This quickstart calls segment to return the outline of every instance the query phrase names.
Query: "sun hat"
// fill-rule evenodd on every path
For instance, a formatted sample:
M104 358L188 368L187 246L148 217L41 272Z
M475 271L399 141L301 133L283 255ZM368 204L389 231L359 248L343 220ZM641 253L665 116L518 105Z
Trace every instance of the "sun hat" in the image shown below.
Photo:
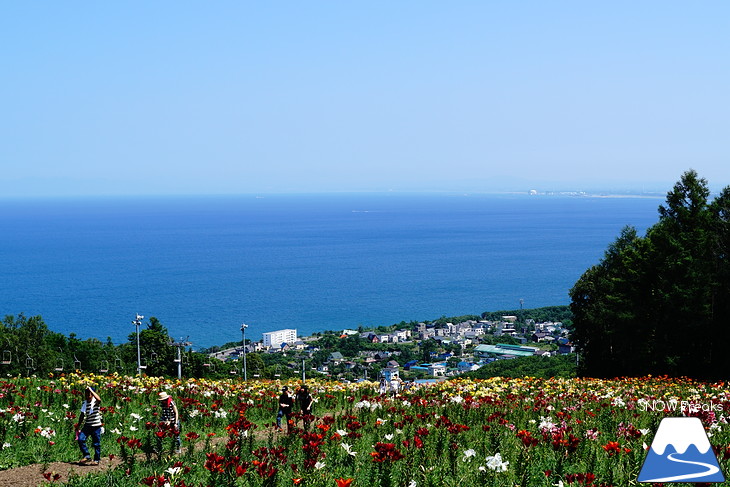
M158 398L160 400L166 400L170 397L165 391L159 393Z

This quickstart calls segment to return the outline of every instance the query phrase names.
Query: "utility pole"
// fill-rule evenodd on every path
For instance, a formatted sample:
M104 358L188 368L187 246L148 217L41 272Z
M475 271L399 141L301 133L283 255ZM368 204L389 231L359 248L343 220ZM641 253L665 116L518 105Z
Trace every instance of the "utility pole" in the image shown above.
M177 363L178 375L178 379L182 379L182 363L181 352L182 348L192 345L192 342L189 342L187 339L183 340L182 338L177 342L171 342L170 345L177 348L177 359L173 360Z
M132 321L136 328L137 353L138 372L138 376L141 376L141 372L142 368L141 363L140 340L140 333L139 328L142 323L143 316L137 313L135 320Z

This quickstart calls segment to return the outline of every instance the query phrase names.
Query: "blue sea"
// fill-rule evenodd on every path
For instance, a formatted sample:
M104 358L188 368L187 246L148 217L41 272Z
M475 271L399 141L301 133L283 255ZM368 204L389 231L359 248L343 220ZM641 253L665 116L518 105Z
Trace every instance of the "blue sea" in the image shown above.
M41 315L51 330L122 343L134 329L131 321L137 313L158 318L174 338L187 337L197 347L207 347L241 339L240 324L248 323L247 338L260 339L262 332L295 327L302 336L318 331L381 325L506 309L518 309L522 299L525 308L569 304L568 290L589 266L596 264L624 226L633 225L642 233L657 220L658 198L612 198L536 195L387 194L353 194L0 200L0 315Z

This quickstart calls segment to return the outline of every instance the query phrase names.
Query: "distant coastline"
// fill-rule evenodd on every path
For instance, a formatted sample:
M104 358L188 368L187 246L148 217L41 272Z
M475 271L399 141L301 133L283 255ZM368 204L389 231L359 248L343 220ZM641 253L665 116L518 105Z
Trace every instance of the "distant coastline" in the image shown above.
M0 203L7 202L41 202L64 201L72 202L95 201L138 201L142 200L165 201L205 199L235 199L242 198L265 199L271 197L317 197L340 196L377 196L381 195L406 196L500 196L544 196L630 198L662 198L666 197L666 192L652 191L645 192L612 190L608 191L594 190L587 191L577 190L542 190L538 189L518 190L490 191L447 189L443 190L425 190L419 191L405 190L338 191L304 192L278 191L233 193L225 193L135 194L89 194L85 195L53 194L42 195L5 193L0 196Z

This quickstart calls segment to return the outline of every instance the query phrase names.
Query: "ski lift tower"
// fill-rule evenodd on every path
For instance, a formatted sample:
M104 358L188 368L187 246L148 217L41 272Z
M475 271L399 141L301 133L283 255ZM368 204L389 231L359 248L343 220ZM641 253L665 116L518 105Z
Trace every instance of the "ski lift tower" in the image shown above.
M170 345L177 348L177 357L174 361L177 365L178 375L178 379L181 379L182 373L182 357L181 352L182 348L192 345L192 342L189 342L187 339L183 340L182 338L177 342L171 342Z
M26 362L25 362L27 374L28 378L30 376L31 372L35 370L35 360L26 353Z
M247 328L249 328L247 324L243 323L241 326L242 335L243 357L243 373L244 381L248 380L247 379L246 355L245 330Z
M144 316L137 314L135 319L131 323L135 325L136 329L137 348L138 376L142 377L141 376L142 367L141 363L140 340L140 336L139 327L141 326Z

